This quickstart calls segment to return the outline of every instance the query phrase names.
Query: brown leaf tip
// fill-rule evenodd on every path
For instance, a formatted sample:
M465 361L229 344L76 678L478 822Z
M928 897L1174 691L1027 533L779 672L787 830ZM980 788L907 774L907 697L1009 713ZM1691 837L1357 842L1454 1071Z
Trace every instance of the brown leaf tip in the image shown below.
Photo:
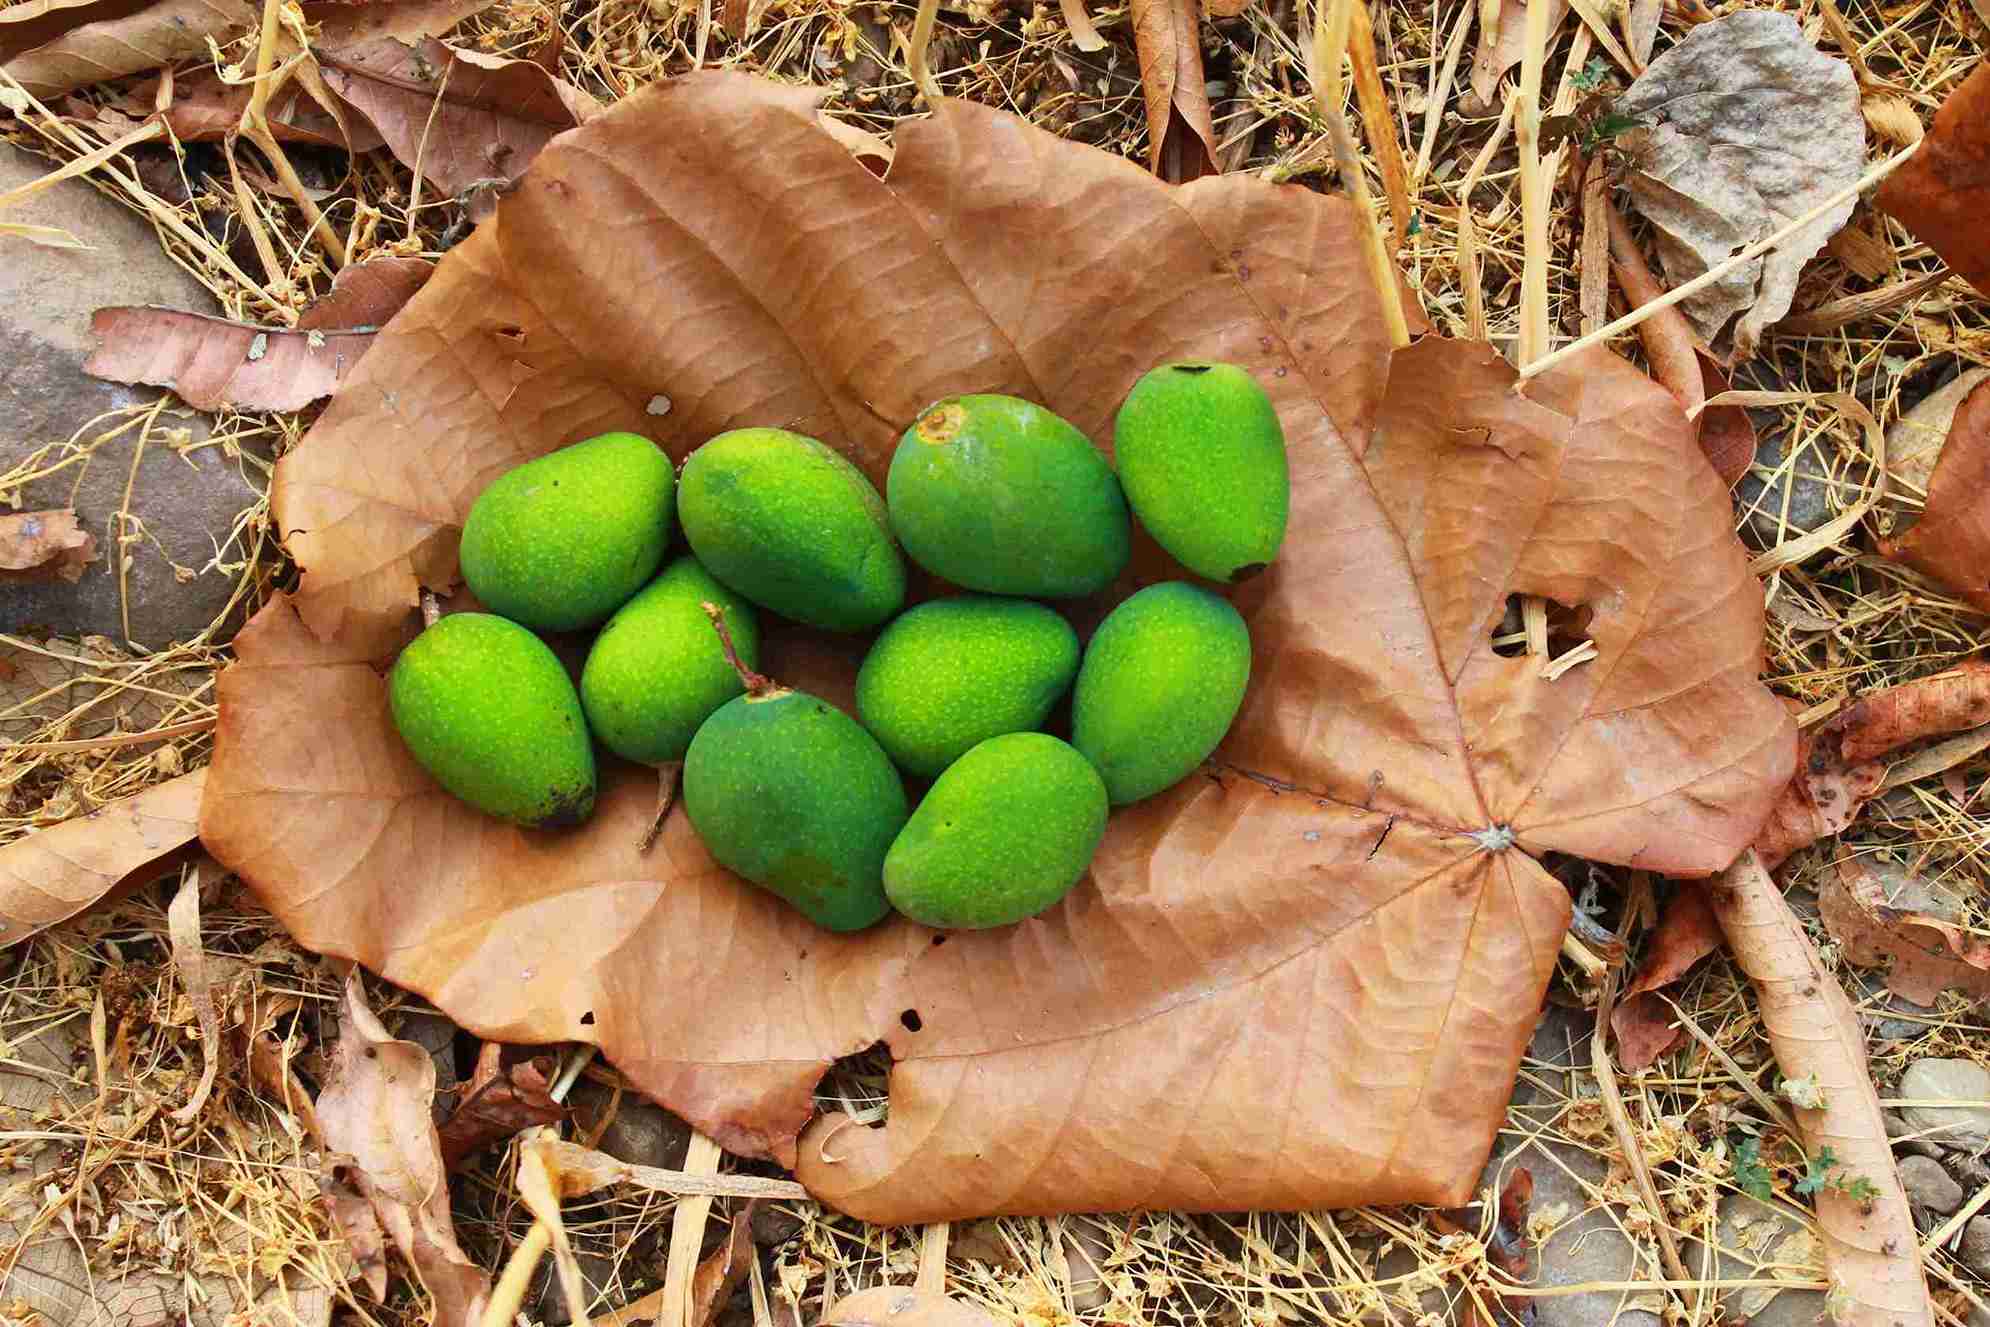
M922 441L932 445L943 445L951 443L965 425L966 415L964 407L957 401L947 401L930 408L920 419L915 428L916 435Z

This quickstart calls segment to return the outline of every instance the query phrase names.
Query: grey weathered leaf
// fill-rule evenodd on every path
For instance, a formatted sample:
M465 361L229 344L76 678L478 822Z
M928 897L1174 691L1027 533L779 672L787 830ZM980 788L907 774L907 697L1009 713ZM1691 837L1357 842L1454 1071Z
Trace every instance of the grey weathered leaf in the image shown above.
M1620 139L1633 158L1628 184L1634 206L1653 223L1666 276L1674 287L1699 276L1756 240L1764 238L1854 183L1861 173L1866 136L1858 89L1849 65L1814 48L1790 15L1764 10L1744 10L1696 28L1650 66L1614 106L1640 123ZM1749 261L1681 305L1704 339L1725 356L1752 356L1764 329L1788 312L1802 267L1849 216L1854 202L1850 198L1760 258Z

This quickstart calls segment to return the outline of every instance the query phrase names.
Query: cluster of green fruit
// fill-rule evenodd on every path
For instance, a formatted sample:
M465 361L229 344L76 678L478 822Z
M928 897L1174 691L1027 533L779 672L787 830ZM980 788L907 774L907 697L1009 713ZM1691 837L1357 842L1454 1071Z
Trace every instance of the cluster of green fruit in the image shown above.
M580 822L595 800L594 738L623 758L663 770L662 816L681 768L685 813L715 859L833 931L856 930L896 909L936 928L979 928L1013 923L1055 904L1085 873L1105 831L1109 807L1142 800L1185 778L1213 752L1236 715L1249 677L1251 646L1245 623L1226 599L1185 581L1149 585L1111 611L1084 650L1066 618L1034 599L1078 598L1107 588L1128 564L1133 513L1168 552L1197 575L1230 584L1268 565L1284 537L1289 485L1283 437L1269 400L1246 371L1223 364L1170 364L1143 376L1115 418L1118 473L1075 426L1033 403L1000 395L966 395L932 405L900 440L882 498L855 465L816 440L776 428L737 429L708 440L677 473L652 441L626 432L599 436L514 468L480 494L464 526L459 559L468 587L490 611L444 616L404 649L389 680L393 721L415 757L450 792L491 815L536 828ZM760 676L758 608L816 628L855 633L881 627L856 680L858 720L820 699ZM966 593L900 612L907 585L900 551ZM577 632L603 623L576 685L539 633ZM1071 743L1036 730L1071 690ZM691 550L658 572L678 523ZM933 781L914 811L900 773Z

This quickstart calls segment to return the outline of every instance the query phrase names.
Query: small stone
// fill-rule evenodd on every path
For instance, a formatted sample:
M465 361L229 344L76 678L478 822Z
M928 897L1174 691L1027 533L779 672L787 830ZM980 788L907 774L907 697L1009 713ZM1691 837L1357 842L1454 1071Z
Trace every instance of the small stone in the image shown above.
M1921 1210L1946 1215L1956 1210L1964 1196L1961 1186L1948 1174L1939 1161L1924 1156L1907 1156L1898 1163L1898 1173L1910 1205Z
M129 641L153 649L198 636L228 608L237 574L217 565L247 556L232 533L241 514L261 500L245 462L208 445L209 421L170 405L156 418L140 452L140 428L127 408L152 404L161 393L95 379L82 371L91 344L90 315L101 306L154 304L200 312L214 309L210 293L163 252L151 225L81 180L67 180L36 194L9 212L7 220L60 227L92 247L87 251L61 250L10 241L0 277L0 476L30 466L42 476L0 493L0 511L74 507L81 525L97 537L100 553L78 582L0 583L0 619L9 631L104 636L126 643L125 606L129 606ZM43 176L53 167L11 147L0 146L0 193ZM81 430L80 444L129 422L131 426L91 451L85 465L64 447ZM231 618L215 636L224 640L235 624ZM120 579L120 550L130 561Z
M1830 521L1838 513L1832 497L1837 486L1824 468L1812 443L1785 466L1785 439L1775 431L1761 431L1754 463L1735 488L1734 497L1739 509L1747 515L1742 527L1753 544L1764 549L1807 534Z
M1716 1229L1716 1277L1723 1280L1772 1282L1780 1278L1809 1279L1819 1274L1822 1253L1801 1214L1742 1194L1729 1194L1720 1201ZM1823 1309L1824 1292L1795 1288L1783 1289L1770 1284L1747 1286L1724 1292L1721 1305L1726 1321L1745 1322L1752 1327L1811 1327ZM1690 1240L1681 1253L1690 1268L1702 1266L1706 1250L1698 1240Z
M1536 1286L1545 1288L1595 1282L1641 1281L1657 1276L1655 1247L1641 1247L1626 1236L1616 1217L1603 1206L1594 1206L1582 1181L1599 1185L1608 1168L1590 1151L1538 1139L1513 1147L1503 1138L1479 1183L1477 1192L1500 1191L1518 1166L1526 1166L1535 1181L1529 1212L1534 1220L1561 1216L1534 1253ZM1536 1327L1592 1327L1603 1322L1619 1327L1662 1327L1662 1318L1633 1305L1634 1296L1609 1290L1534 1299ZM1578 1031L1583 1016L1574 1013L1532 1050L1551 1064L1569 1059L1568 1039ZM1386 1259L1377 1273L1385 1276L1390 1268Z
M1960 1242L1958 1254L1961 1262L1978 1276L1990 1281L1990 1215L1980 1215L1971 1219L1965 1226Z
M455 1106L454 1098L447 1095L459 1082L456 1066L455 1049L456 1025L444 1016L424 1011L414 1011L403 1015L396 1036L419 1045L428 1052L435 1067L436 1081L436 1096L430 1105L437 1125L445 1121Z
M1920 1059L1908 1067L1899 1084L1898 1097L1911 1101L1953 1102L1957 1105L1909 1105L1902 1108L1903 1117L1924 1137L1952 1148L1974 1152L1990 1146L1990 1070L1971 1061L1958 1059Z
M600 1151L630 1164L666 1169L681 1168L687 1154L692 1129L684 1121L631 1091L624 1091L615 1108L615 1113L596 1146ZM569 1098L588 1133L607 1111L613 1091L599 1084L585 1081L578 1083Z

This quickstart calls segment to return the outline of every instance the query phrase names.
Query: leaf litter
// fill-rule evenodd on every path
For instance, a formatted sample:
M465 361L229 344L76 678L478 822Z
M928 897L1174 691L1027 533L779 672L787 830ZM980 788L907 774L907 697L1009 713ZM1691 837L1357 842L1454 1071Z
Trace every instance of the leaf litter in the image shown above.
M1708 470L1676 405L1638 372L1599 354L1515 397L1510 370L1485 350L1432 338L1389 359L1345 204L1238 178L1201 181L1176 198L1142 172L953 101L899 134L891 174L881 182L815 125L813 95L716 74L661 86L554 145L383 336L455 347L450 358L372 357L278 474L276 505L305 577L246 629L223 685L219 756L202 835L307 944L372 964L490 1037L595 1041L625 1074L734 1151L792 1161L815 1194L867 1218L906 1222L990 1212L1464 1198L1555 956L1569 901L1530 855L1552 849L1687 874L1714 870L1753 834L1794 753L1789 718L1755 681L1760 609ZM827 938L715 868L679 817L643 862L631 848L651 794L636 777L610 778L593 822L561 838L504 831L442 797L392 737L376 662L408 637L417 587L450 585L456 524L486 477L565 440L618 426L646 429L677 455L729 425L773 418L837 441L876 476L904 419L934 396L971 387L1035 395L1102 439L1114 404L1145 365L1189 353L1253 365L1281 408L1296 457L1295 529L1318 530L1238 596L1257 640L1256 685L1214 772L1115 820L1091 877L1062 909L1014 931L933 939L909 923ZM1596 661L1545 682L1537 659L1498 656L1489 641L1516 583L1584 606ZM893 1049L889 1121L877 1130L827 1118L796 1142L830 1061L881 1039ZM640 215L671 198L675 225L637 230L608 270L569 222L575 208ZM774 672L835 697L854 672L849 650L789 644ZM1270 1132L1233 1133L1215 1122L1276 1099L1298 1152L1273 1165ZM1135 234L1145 270L1175 277L1129 307L1114 252ZM1607 477L1629 449L1653 484L1645 517ZM435 479L414 432L465 446ZM442 364L516 386L499 396L461 390ZM1391 937L1414 935L1423 960L1392 980ZM972 1154L1042 1157L1041 1166L964 1165ZM1165 866L1186 854L1222 864L1188 879ZM541 943L550 919L597 945ZM1021 1117L998 1102L1027 1089L1045 1108ZM860 349L837 327L894 327ZM674 403L661 422L642 412L659 389ZM626 300L629 270L644 273L646 299ZM1150 550L1134 578L1169 574ZM766 202L805 188L806 211Z
M1470 1295L1485 1293L1481 1273L1426 1221L1402 1220L1388 1209L1363 1209L1324 1218L1257 1214L1224 1218L1152 1213L1121 1219L1067 1221L1117 1253L1104 1272L1115 1313L1137 1311L1168 1323L1211 1312L1253 1313L1287 1293L1327 1314L1357 1314L1386 1304L1415 1315L1421 1285L1423 1303L1470 1313ZM1849 542L1800 567L1786 567L1771 579L1770 673L1778 689L1815 708L1952 662L1975 641L1978 621L1894 565ZM1882 416L1912 401L1928 368L1981 344L1981 312L1928 285L1932 266L1925 253L1898 247L1887 283L1867 291L1826 258L1812 265L1797 304L1819 329L1850 328L1849 339L1792 331L1777 343L1782 365L1811 388L1876 380L1874 408ZM943 69L948 90L1025 111L1039 122L1137 157L1142 148L1138 97L1127 101L1124 75L1029 105L1035 70L1053 79L1054 41L1021 41L945 10L939 37L987 58ZM786 1294L813 1295L819 1287L910 1278L904 1240L817 1213L807 1236L776 1253L767 1279L776 1320L801 1322ZM1853 832L1966 870L1973 857L1960 815L1983 767L1973 762L1883 796ZM1932 9L1886 24L1856 8L1848 16L1869 62L1930 107L1949 91L1958 60L1975 57L1970 15L1939 23ZM973 1262L950 1262L952 1285L1018 1316L1057 1294L1069 1274L1043 1221L1006 1219L996 1223L1024 1272L991 1271ZM1470 155L1490 129L1446 117L1437 138L1439 171L1420 186L1418 256L1429 292L1459 288L1451 242L1457 174L1445 171L1454 150ZM1751 1002L1737 995L1727 964L1699 968L1680 1002L1750 1067L1764 1051ZM1687 1075L1644 1079L1655 1144L1671 1157L1662 1121L1673 1114L1701 1125L1724 1112L1719 1071L1688 1048L1680 1062ZM1482 272L1495 336L1511 334L1511 273L1498 256L1513 237L1512 176L1494 170L1471 200L1493 249ZM657 76L656 49L586 35L563 59L569 79L618 96ZM789 14L749 50L715 45L724 63L786 60L784 76L802 80L843 71L842 57L824 67L806 63L815 35L836 30L828 14ZM1424 17L1395 8L1381 18L1389 55L1384 74L1399 104L1415 105L1424 88L1423 51L1432 39ZM1276 85L1251 77L1217 118L1243 107L1282 126L1258 133L1255 160L1307 159L1309 138L1302 119L1297 140L1287 136L1292 104ZM1668 1161L1668 1200L1684 1237L1700 1201L1726 1182L1716 1136L1714 1150ZM1516 1105L1513 1126L1578 1146L1581 1098L1556 1095L1536 1110ZM614 1219L583 1219L577 1238L618 1249L656 1220L638 1201L617 1206ZM872 102L837 93L837 113L878 132L910 106L900 83ZM1950 1007L1936 1013L1916 1054L1969 1053L1967 1018ZM505 1217L459 1206L459 1221L473 1254L488 1265ZM89 757L98 787L139 788L150 764L141 759L106 764L123 747ZM840 1067L829 1099L882 1100L882 1070ZM1289 57L1257 10L1242 46L1275 71ZM1928 1261L1942 1303L1961 1304L1953 1251L1936 1248ZM234 307L260 308L258 286L210 267L218 295ZM300 289L322 288L308 243L285 251ZM474 34L480 44L497 37L518 54L535 47L509 19ZM33 972L47 974L54 949L89 918L28 947ZM1884 1081L1899 1070L1904 1043L1874 1043L1874 1070ZM387 175L370 173L356 182L361 199L385 203L390 228L401 224L392 199L373 192ZM298 1094L271 1088L248 1108L279 1116ZM1415 1275L1392 1277L1376 1270L1378 1250L1394 1248ZM697 16L687 9L657 25L658 43L687 32ZM1793 892L1805 891L1824 852L1792 861ZM1438 299L1430 310L1441 327L1458 328L1457 304ZM1782 1152L1772 1143L1763 1150L1780 1183L1791 1177ZM1824 440L1856 465L1861 456L1852 437ZM169 741L198 763L206 743L196 738ZM450 213L431 210L422 229L432 242ZM1559 260L1548 271L1557 301L1562 298L1566 273ZM1802 406L1777 407L1798 428L1811 428ZM1172 1291L1148 1291L1189 1267L1195 1270ZM275 1060L258 1054L257 1083L283 1081L261 1067ZM1588 1215L1613 1218L1618 1210L1590 1199ZM1708 1290L1705 1298L1728 1301L1752 1291ZM1834 558L1836 575L1816 580L1809 573ZM223 925L268 926L254 913ZM777 46L775 35L803 34L799 45ZM1580 1213L1580 1203L1551 1216L1550 1225ZM1632 1227L1631 1239L1648 1247L1649 1233ZM1230 78L1219 52L1210 72ZM1668 8L1668 30L1684 15ZM1529 1073L1546 1072L1530 1053Z

